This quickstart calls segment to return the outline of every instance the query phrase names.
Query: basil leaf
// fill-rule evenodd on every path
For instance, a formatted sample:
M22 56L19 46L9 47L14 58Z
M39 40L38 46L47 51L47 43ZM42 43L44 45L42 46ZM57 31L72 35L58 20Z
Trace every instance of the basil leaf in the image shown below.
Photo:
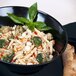
M33 21L35 18L37 14L37 3L34 3L29 9L28 14L29 12L29 18L31 20L28 20L28 19L23 17L19 17L13 14L9 14L8 12L8 17L14 21L16 23L20 24L24 25L22 24L27 24L28 28L33 31L34 29L35 28L36 28L41 31L46 31L52 29L52 28L48 26L43 22L37 21L39 22L33 22Z
M8 12L8 17L10 17L15 23L24 24L25 23L29 23L29 20L23 17L19 17L13 14L9 14Z
M0 48L4 48L2 47L4 46L6 41L4 39L0 39Z
M37 21L39 22L34 22L35 28L36 28L41 31L46 31L52 29L52 28L48 26L43 22Z
M46 31L52 29L51 27L45 26L40 29L38 30L42 31Z
M35 18L37 14L37 3L34 3L29 9L29 17L32 22Z
M9 14L8 12L8 16L16 23L22 24L26 23L28 27L30 30L34 30L34 27L33 22L32 22L27 19L23 17L19 17L13 14Z
M27 19L23 17L20 17L20 21L21 21L26 24L31 31L33 31L35 27L34 26L33 22L32 22Z
M32 24L28 24L28 28L32 31L34 30L34 27L33 22Z
M39 21L33 23L36 25L37 29L38 28L46 26L47 25L43 22Z
M13 52L10 54L2 57L1 60L3 60L5 62L11 62L11 60L12 60L14 56L14 52Z
M28 19L23 17L19 17L21 22L28 24L29 22L29 20Z
M39 63L42 63L43 61L42 53L39 53L36 58Z
M8 17L14 21L16 23L23 24L23 23L19 17L13 14L8 13Z
M36 36L35 35L32 39L32 41L35 45L37 47L41 45L42 43L42 41L40 37Z

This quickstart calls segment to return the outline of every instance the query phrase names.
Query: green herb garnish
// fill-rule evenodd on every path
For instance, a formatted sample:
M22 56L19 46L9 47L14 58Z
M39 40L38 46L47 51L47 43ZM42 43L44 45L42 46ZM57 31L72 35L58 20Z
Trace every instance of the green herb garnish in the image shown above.
M24 25L23 24L25 23L27 23L25 24L29 23L29 20L23 17L19 17L13 14L8 13L8 15L10 18L11 19L16 23Z
M37 3L34 3L29 9L28 13L29 15L29 19L28 19L24 17L19 17L13 14L8 13L8 17L14 21L16 23L24 25L25 23L27 25L29 29L33 31L34 29L35 28L36 28L41 31L51 30L50 29L52 28L50 27L49 27L43 22L38 21L40 22L34 22L35 17L36 19L37 13Z
M35 18L37 14L37 3L33 4L29 9L29 17L32 22Z
M5 61L6 62L11 62L14 56L14 52L13 52L10 54L6 55L1 58L1 60Z
M44 22L36 21L38 22L34 22L35 28L36 28L41 31L50 30L51 28L47 26Z
M39 53L36 58L39 63L42 63L43 61L42 53Z
M32 39L32 41L35 45L37 47L41 45L42 43L42 41L40 37L36 36L35 35Z
M0 48L4 48L2 47L4 46L6 41L4 39L0 39Z

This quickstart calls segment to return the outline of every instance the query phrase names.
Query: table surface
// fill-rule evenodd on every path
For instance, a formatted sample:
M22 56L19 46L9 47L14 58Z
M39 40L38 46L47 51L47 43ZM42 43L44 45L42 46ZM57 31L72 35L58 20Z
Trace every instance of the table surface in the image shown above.
M32 5L33 3L37 2L38 4L38 9L43 11L49 14L55 18L63 25L73 22L76 22L76 0L0 0L0 7L5 6L23 6L28 7Z

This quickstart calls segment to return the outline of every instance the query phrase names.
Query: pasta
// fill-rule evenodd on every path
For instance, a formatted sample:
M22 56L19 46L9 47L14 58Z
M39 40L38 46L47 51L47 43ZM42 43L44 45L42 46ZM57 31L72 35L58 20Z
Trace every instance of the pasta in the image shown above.
M55 50L53 47L55 43L55 39L54 41L52 34L50 33L45 34L44 32L37 30L39 29L34 28L34 31L32 31L27 27L26 26L14 25L13 27L7 26L1 26L0 31L0 60L1 60L15 64L31 65L36 64L40 64L44 62L46 62L52 60L53 56L53 53Z

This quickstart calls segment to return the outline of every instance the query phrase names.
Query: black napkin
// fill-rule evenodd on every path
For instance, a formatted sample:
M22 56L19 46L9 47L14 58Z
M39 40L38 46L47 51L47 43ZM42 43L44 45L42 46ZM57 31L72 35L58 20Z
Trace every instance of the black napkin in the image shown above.
M76 39L76 22L72 23L70 23L66 25L63 26L63 27L66 31L68 35L68 37L69 39L67 40L72 39L70 38Z

